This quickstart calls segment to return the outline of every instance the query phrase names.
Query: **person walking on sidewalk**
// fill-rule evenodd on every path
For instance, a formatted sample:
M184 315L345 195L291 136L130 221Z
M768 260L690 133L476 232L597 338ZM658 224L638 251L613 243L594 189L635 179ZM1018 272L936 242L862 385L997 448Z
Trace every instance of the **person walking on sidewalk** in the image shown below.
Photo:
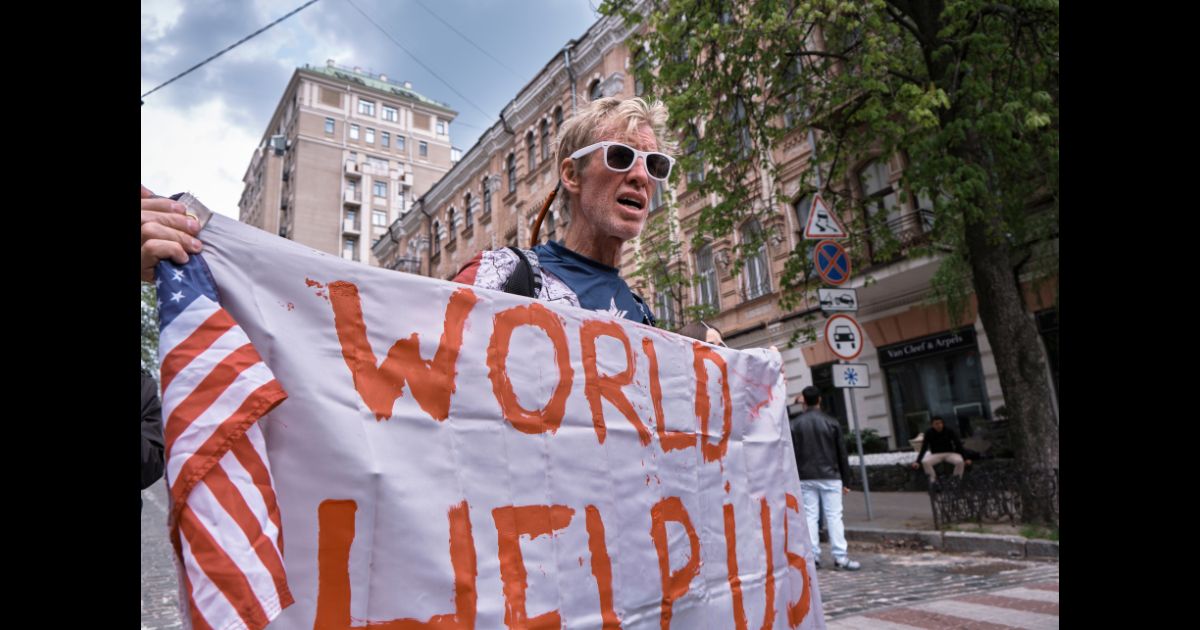
M861 568L860 563L849 559L844 527L842 496L849 493L850 469L842 429L838 422L820 409L820 390L812 385L801 391L807 410L790 420L808 530L813 549L816 567L820 568L821 552L818 529L818 515L823 508L835 568L854 571Z
M940 417L933 417L931 421L931 428L924 432L922 446L916 461L911 465L913 469L923 466L931 484L936 482L935 465L942 462L948 462L954 465L953 476L960 479L963 475L965 465L971 464L971 460L964 459L962 443L956 433L951 429L945 427L944 420ZM926 451L930 453L929 457L925 457Z

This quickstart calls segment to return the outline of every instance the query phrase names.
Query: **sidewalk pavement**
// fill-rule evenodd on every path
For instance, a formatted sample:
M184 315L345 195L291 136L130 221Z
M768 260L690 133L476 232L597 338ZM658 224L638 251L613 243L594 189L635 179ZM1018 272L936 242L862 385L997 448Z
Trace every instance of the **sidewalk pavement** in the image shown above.
M931 501L926 492L871 492L872 519L868 520L864 493L852 490L843 500L843 518L847 541L898 545L919 548L929 547L950 552L980 552L986 555L1004 557L1049 560L1058 561L1059 546L1057 541L1027 539L1021 536L952 531L940 531L935 529Z

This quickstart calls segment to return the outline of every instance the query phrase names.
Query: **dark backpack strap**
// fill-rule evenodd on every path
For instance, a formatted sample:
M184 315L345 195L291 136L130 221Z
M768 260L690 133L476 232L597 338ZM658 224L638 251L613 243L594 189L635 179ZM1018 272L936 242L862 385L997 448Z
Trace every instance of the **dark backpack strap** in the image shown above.
M631 292L631 294L639 306L643 319L642 323L654 327L658 324L656 319L653 315L643 299L638 294Z
M504 292L531 298L536 298L540 292L542 284L540 270L535 269L523 251L516 247L511 246L507 248L516 254L518 258L516 267L505 283L503 288Z

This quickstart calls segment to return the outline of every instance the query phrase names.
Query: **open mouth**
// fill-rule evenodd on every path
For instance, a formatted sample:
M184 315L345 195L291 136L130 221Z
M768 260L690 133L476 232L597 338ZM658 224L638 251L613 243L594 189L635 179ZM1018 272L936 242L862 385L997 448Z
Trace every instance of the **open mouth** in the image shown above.
M633 209L641 210L644 206L642 202L636 199L629 197L621 197L616 201L620 204Z

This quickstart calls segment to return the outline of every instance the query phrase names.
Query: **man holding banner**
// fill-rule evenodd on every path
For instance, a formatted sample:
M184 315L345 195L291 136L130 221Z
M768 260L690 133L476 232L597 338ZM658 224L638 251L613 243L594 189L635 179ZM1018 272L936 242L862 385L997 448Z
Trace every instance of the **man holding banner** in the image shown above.
M545 273L540 302L488 289L502 286L503 258L484 255L460 277L471 286L379 269L330 256L210 212L188 194L176 201L153 198L143 187L142 278L157 276L164 302L162 362L173 541L181 565L182 594L193 627L272 629L385 627L496 628L825 628L785 409L781 359L775 349L729 350L642 325L649 319L623 281L613 282L621 245L641 231L655 182L667 179L673 160L659 151L665 108L600 98L563 129L560 174L572 220L564 243L534 250Z

